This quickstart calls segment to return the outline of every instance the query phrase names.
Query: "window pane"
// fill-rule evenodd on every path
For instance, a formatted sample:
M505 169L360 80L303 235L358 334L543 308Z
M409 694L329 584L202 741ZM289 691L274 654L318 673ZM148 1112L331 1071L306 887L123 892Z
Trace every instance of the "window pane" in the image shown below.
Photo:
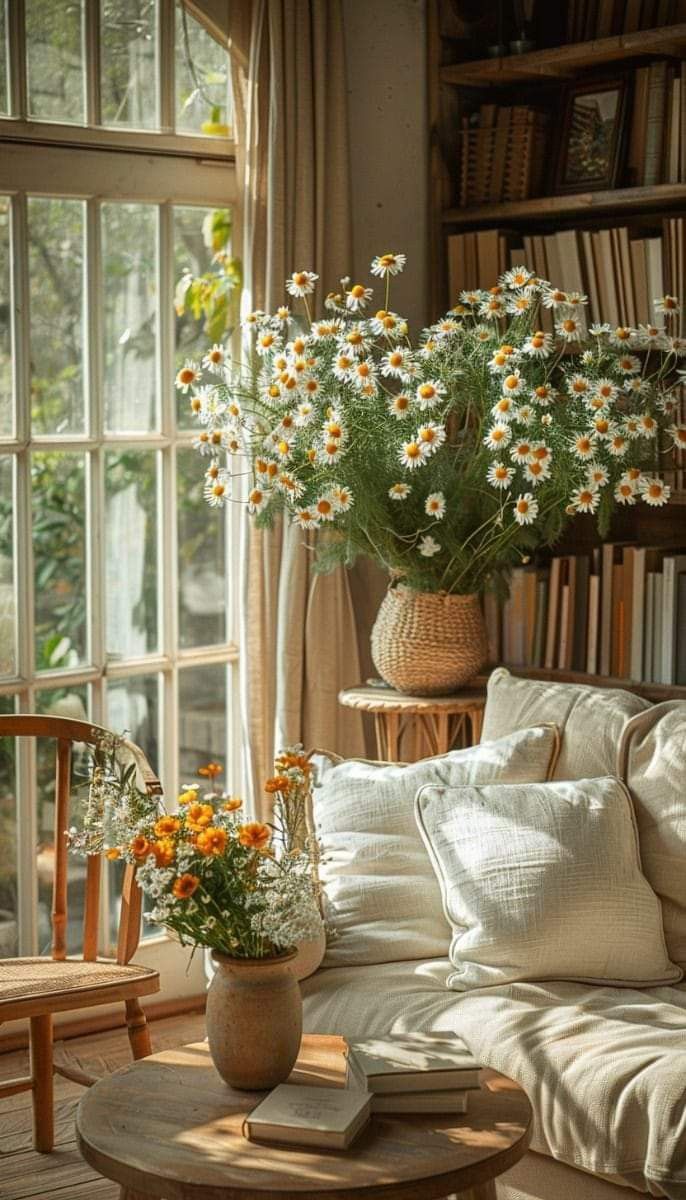
M176 44L175 67L176 107L176 128L179 133L228 136L231 117L228 52L185 10L183 3L179 2L176 7Z
M84 206L81 201L32 197L28 201L29 224L29 257L32 418L33 432L45 434L82 433L84 429Z
M120 450L108 452L105 459L106 471L105 556L106 649L109 658L136 658L158 648L157 532L158 455L153 451Z
M49 953L51 942L51 915L55 852L55 766L56 744L53 739L38 738L36 744L37 768L37 832L36 865L38 888L38 951L42 954ZM67 953L75 953L82 948L85 889L86 860L68 853L67 920ZM80 720L88 720L88 688L83 686L75 688L53 689L37 693L36 712ZM70 823L81 827L87 792L81 785L86 775L88 760L86 748L75 744L72 748Z
M87 649L85 494L85 456L72 453L37 453L31 458L35 603L37 669L69 667L85 660Z
M106 429L114 431L148 431L157 427L157 322L158 308L157 285L157 209L153 205L107 203L102 208L103 275L104 293L104 388Z
M0 0L0 114L6 115L10 112L9 97L7 22L7 13L6 0Z
M160 690L161 680L158 675L147 675L113 681L109 683L107 694L108 715L107 727L118 733L127 731L126 736L143 750L153 770L158 774L161 768L159 719L160 715ZM120 861L108 863L110 906L110 937L112 944L116 944L120 912L124 864ZM143 936L149 934L159 936L161 929L143 920Z
M10 456L0 457L0 675L14 675L16 668L15 649L16 645L15 630L16 611L15 606L13 553L13 462Z
M10 202L8 197L0 197L0 436L12 436L13 428L11 319L12 303L10 241Z
M212 209L175 206L173 212L174 244L174 279L179 282L186 276L198 277L211 270L213 253L211 246L206 245L204 229L211 219ZM201 358L210 344L203 315L195 318L189 310L175 316L175 373L187 358ZM177 418L179 427L183 429L195 428L197 423L190 412L189 398L177 392Z
M226 639L226 603L225 510L209 508L203 496L203 472L200 458L195 450L188 448L177 450L177 499L179 606L178 610L179 644L181 648L224 643Z
M83 0L25 0L29 116L39 119L57 122L84 123L84 111Z
M198 780L197 773L198 767L211 760L221 763L226 774L227 738L227 678L228 668L224 665L210 665L179 670L179 777L181 785Z
M100 0L101 26L101 92L102 124L106 126L123 126L141 129L159 127L157 111L156 83L157 35L157 0Z
M16 780L15 775L16 749L16 738L1 738L0 743L0 958L17 956L18 952L17 864ZM5 715L15 712L13 697L0 696L0 714Z

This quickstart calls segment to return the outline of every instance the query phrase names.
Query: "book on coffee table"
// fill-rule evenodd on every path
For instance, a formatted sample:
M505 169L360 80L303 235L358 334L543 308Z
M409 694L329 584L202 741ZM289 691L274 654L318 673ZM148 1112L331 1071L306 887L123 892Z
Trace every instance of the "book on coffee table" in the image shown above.
M463 1114L468 1110L468 1090L451 1089L432 1092L411 1092L378 1094L370 1092L372 1113L404 1113L408 1114L433 1113L446 1113Z
M358 1089L313 1087L304 1085L282 1084L273 1089L245 1119L244 1132L248 1140L269 1142L286 1145L335 1149L347 1149L367 1123L371 1109L371 1096Z
M435 1034L390 1034L385 1037L349 1042L348 1059L352 1073L369 1092L376 1094L401 1093L434 1093L478 1088L480 1066L462 1040L453 1035Z

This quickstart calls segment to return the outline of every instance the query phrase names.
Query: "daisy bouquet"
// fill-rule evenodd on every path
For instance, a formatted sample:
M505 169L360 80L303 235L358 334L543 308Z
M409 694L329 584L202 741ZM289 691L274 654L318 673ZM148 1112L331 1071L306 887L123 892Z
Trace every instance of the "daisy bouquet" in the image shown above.
M316 849L305 832L304 814L311 785L311 767L300 746L288 749L276 760L274 777L265 786L275 799L272 824L245 820L240 799L226 794L218 783L223 768L213 761L198 770L204 785L193 783L183 789L174 812L167 812L159 800L137 789L135 770L121 761L118 738L96 746L82 828L68 831L72 850L82 855L105 852L107 858L137 865L137 881L153 903L148 919L173 931L184 945L207 947L237 957L263 958L295 947L301 942L316 938L322 929L316 873Z
M247 505L259 525L267 526L282 512L304 530L327 531L314 542L318 566L323 571L367 554L413 590L459 594L479 593L538 545L553 543L574 513L593 515L605 534L615 506L665 505L671 492L663 476L672 449L686 447L686 427L678 422L679 362L686 352L686 342L678 336L679 301L667 295L655 302L655 322L632 328L586 323L586 296L563 290L520 266L506 272L492 289L463 292L453 308L412 343L406 320L391 307L392 278L406 265L403 254L387 253L374 258L370 270L380 281L383 295L375 300L372 287L343 278L339 291L326 295L323 318L313 319L313 296L318 278L312 271L296 270L285 284L295 307L248 314L243 326L248 344L239 362L230 363L216 344L201 363L187 362L176 378L201 426L194 445L206 459L205 495L212 506L244 501L245 462L248 466ZM552 332L542 331L544 311L551 313Z

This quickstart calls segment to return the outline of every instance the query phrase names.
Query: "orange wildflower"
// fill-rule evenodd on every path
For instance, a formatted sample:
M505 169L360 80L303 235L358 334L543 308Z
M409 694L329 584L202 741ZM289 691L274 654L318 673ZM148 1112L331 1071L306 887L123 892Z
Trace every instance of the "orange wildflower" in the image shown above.
M114 861L120 858L120 853L119 849L115 848L111 848L106 851L106 858L111 861Z
M204 855L218 855L222 854L225 848L227 840L227 832L223 829L214 827L210 827L198 834L196 844L199 851Z
M223 773L223 769L221 765L213 761L212 761L198 769L198 774L203 777L214 779Z
M230 797L222 806L224 810L231 812L235 811L241 808L243 803L242 799L238 797Z
M186 826L193 832L200 832L210 824L213 818L214 812L212 805L197 802L190 805L187 811L185 821Z
M145 859L151 852L151 843L144 835L139 835L134 838L130 844L130 851L137 860Z
M266 824L259 822L251 822L240 827L238 831L238 839L241 845L251 849L262 850L266 847L271 837L271 831Z
M170 865L174 860L176 854L174 843L168 838L163 838L151 844L151 848L158 867L165 867Z
M199 885L200 881L198 877L188 873L186 873L175 879L172 887L172 891L175 897L179 899L186 899L193 895Z
M277 775L267 780L264 787L265 792L272 794L278 792L284 792L289 790L290 782L287 777Z
M181 823L179 819L173 816L166 815L158 819L154 827L155 835L159 838L164 838L176 832L180 829Z

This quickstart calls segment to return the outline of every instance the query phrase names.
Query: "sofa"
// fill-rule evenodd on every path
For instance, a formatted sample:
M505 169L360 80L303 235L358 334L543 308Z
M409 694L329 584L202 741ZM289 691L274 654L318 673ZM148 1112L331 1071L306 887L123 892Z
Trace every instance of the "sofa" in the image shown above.
M455 1031L482 1062L516 1079L526 1090L535 1112L531 1150L496 1185L500 1200L627 1200L632 1193L686 1200L686 982L657 986L610 986L552 979L511 983L457 992L446 985L453 969L449 957L450 930L431 956L417 957L422 944L405 937L403 959L389 961L365 926L360 928L358 945L349 946L347 956L328 952L321 967L302 983L305 1030L354 1038L404 1031ZM577 780L614 775L626 782L635 812L642 871L660 901L665 939L671 961L683 970L686 966L686 703L670 701L654 705L626 691L523 679L498 668L489 680L481 743L545 723L554 723L560 733L559 751L550 779ZM407 891L421 896L410 877Z

